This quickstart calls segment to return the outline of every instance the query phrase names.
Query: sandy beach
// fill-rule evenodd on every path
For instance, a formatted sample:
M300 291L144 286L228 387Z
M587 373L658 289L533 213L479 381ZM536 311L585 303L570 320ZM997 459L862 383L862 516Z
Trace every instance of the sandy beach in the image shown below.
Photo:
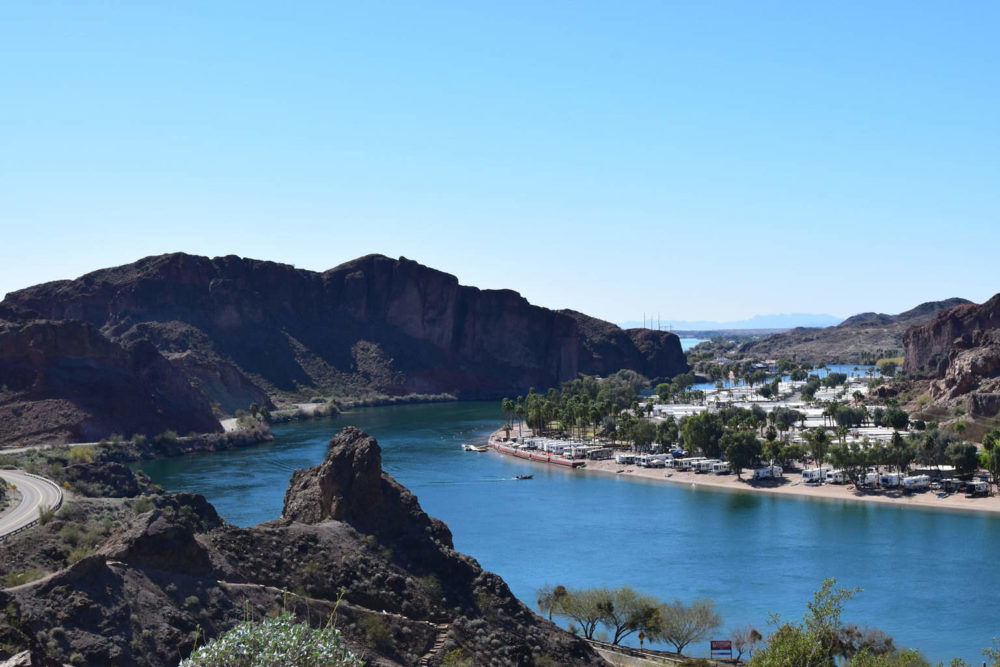
M900 492L879 491L859 492L845 485L825 484L818 486L807 486L800 482L800 474L786 471L783 484L765 481L755 482L748 481L752 471L743 471L743 479L737 479L735 474L722 475L679 472L661 468L645 468L634 465L621 465L612 460L599 461L587 461L586 466L573 470L574 474L600 474L655 481L670 484L723 490L733 492L760 493L812 498L829 501L841 501L867 503L879 503L896 506L948 511L1000 513L1000 495L983 498L968 498L963 494L953 494L943 498L937 497L937 492L928 490L907 495ZM546 466L551 464L536 462L537 466ZM506 456L494 450L493 455ZM502 431L497 433L502 437Z

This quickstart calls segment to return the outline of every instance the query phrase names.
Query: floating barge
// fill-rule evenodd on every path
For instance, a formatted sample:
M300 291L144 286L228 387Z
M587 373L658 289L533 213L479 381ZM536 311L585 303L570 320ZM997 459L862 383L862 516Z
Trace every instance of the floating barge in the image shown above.
M489 444L492 448L501 453L523 459L537 462L553 464L571 468L576 468L585 466L585 461L569 459L547 452L532 450L521 449L504 444L496 440L491 439Z

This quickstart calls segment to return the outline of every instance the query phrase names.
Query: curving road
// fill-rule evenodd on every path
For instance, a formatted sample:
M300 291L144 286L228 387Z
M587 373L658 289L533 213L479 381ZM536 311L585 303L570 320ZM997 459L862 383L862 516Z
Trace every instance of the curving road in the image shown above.
M14 532L31 524L39 518L39 508L43 505L53 508L62 503L62 490L55 483L43 478L31 475L22 471L6 470L0 470L0 476L10 485L15 486L22 496L19 504L0 518L0 538Z

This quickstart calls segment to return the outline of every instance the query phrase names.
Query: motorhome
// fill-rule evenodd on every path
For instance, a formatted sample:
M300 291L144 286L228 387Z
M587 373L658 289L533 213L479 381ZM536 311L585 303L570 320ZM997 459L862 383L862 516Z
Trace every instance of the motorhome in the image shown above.
M823 466L824 467L813 468L809 468L802 471L801 478L803 482L821 482L825 480L827 473L831 471L831 467Z
M828 484L843 484L846 478L844 471L840 470L831 470L826 472L824 481Z
M696 473L700 474L704 474L712 471L712 466L717 463L721 463L718 459L704 459L694 464L693 468Z
M728 462L720 461L713 464L711 468L711 472L717 475L729 474L731 471Z
M884 474L879 477L879 484L884 488L895 488L900 486L902 477L900 474L894 473L887 473L889 474Z
M647 468L661 468L665 467L666 463L665 461L666 457L665 455L658 455L644 454L636 457L635 460L636 465Z
M866 472L862 484L863 487L869 488L873 487L878 484L879 478L879 474L876 472Z
M699 461L705 460L705 457L689 457L675 460L675 468L679 471L685 471L693 469Z
M615 463L620 464L631 465L635 463L636 458L634 454L628 453L620 453L615 455Z
M758 480L780 478L783 474L783 469L779 466L767 466L754 469L753 474L753 479Z
M922 490L929 488L931 481L930 476L926 475L917 475L913 476L905 477L902 482L904 488L911 491Z

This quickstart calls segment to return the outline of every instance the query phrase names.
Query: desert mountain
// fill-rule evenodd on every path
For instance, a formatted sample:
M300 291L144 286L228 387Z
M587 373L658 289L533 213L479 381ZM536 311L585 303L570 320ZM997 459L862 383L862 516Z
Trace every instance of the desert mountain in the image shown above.
M159 433L167 427L182 432L218 429L215 417L282 395L310 392L328 396L355 396L369 391L387 395L452 393L464 398L492 398L529 388L555 386L580 374L604 374L630 368L653 378L668 378L689 368L674 334L640 329L626 330L572 311L555 311L532 305L513 290L481 290L459 284L457 278L407 259L368 255L320 274L276 263L230 256L210 258L178 253L146 258L128 265L97 271L74 280L51 282L8 294L0 309L0 442L102 437L112 433Z
M903 334L911 327L926 323L938 313L958 305L971 303L964 299L953 298L942 301L924 303L897 315L869 312L854 315L835 326L818 328L797 328L744 344L739 350L743 353L762 358L785 358L817 364L834 363L858 364L903 349Z

